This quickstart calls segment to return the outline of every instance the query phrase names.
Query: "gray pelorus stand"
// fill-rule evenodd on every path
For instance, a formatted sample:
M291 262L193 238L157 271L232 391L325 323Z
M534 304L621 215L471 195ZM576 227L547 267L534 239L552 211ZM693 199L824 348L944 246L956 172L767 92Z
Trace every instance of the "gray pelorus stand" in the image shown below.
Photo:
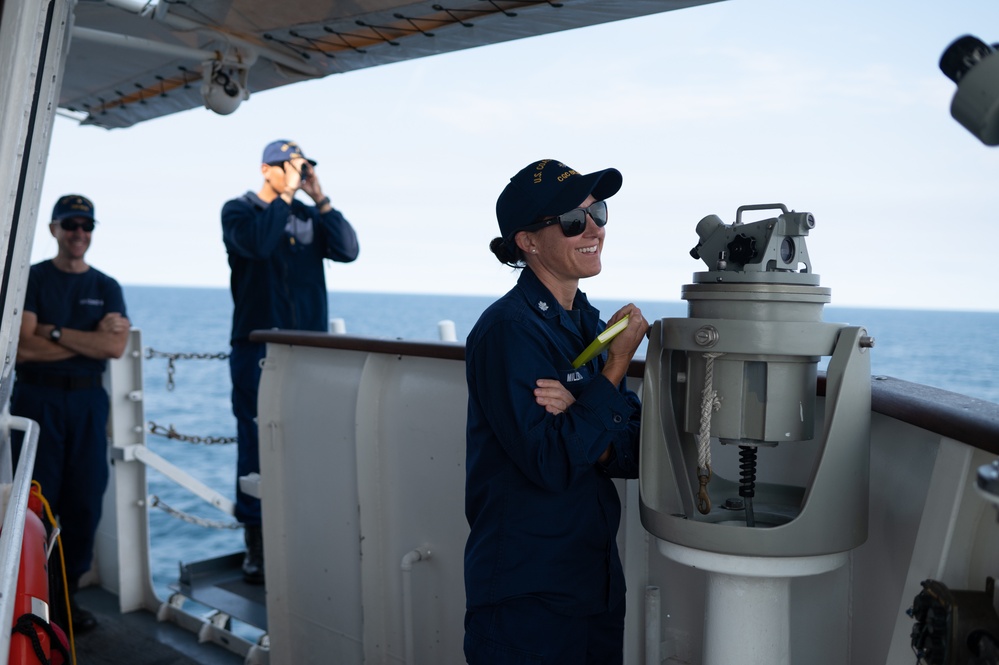
M696 228L701 242L690 252L709 266L682 289L688 304L688 319L662 319L652 326L644 381L640 484L642 521L668 559L708 571L703 665L788 663L790 578L829 572L845 563L848 551L862 544L867 538L870 410L870 339L864 329L822 322L822 309L831 294L812 273L804 240L815 221L810 213L796 213L779 204L739 207L735 224L727 225L714 215L704 218ZM829 356L823 421L816 422L816 366L821 356ZM778 217L742 224L743 210L781 209ZM725 478L714 469L733 469L738 478ZM758 471L774 482L757 482Z

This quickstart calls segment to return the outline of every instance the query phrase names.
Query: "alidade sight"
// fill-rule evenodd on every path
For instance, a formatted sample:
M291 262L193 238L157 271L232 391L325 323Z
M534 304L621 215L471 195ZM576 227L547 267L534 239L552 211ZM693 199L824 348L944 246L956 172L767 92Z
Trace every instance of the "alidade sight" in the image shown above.
M738 207L734 224L727 225L716 215L708 215L697 224L696 231L700 241L690 252L693 258L703 260L710 271L749 272L811 273L811 267L804 238L815 225L815 219L811 213L790 211L782 204L759 204ZM779 209L782 213L776 217L748 223L741 222L743 211ZM716 277L717 281L732 281L731 276L726 278ZM759 281L758 276L740 281ZM818 283L808 279L806 283Z

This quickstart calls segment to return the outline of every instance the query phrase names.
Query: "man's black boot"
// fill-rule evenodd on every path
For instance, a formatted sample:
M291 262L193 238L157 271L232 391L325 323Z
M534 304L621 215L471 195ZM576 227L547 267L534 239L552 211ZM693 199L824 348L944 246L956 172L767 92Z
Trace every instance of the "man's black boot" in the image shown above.
M89 631L95 628L98 624L95 616L90 612L80 607L76 601L76 593L78 589L78 582L73 582L69 584L69 599L73 630L75 634L81 634Z
M246 546L246 553L242 567L244 581L249 584L263 584L265 580L264 575L264 557L262 531L260 525L244 525L244 538Z

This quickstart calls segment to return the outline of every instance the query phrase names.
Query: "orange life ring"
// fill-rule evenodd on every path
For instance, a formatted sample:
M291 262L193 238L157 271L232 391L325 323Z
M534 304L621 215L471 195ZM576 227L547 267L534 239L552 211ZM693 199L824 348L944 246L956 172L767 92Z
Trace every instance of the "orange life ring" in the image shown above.
M9 660L10 665L38 665L50 663L52 645L48 629L49 607L48 577L46 552L47 542L46 529L38 513L41 509L41 501L32 493L29 500L29 509L26 513L14 607L14 622L15 626L27 615L31 624L14 632L11 637ZM40 628L36 617L41 618L46 626ZM30 634L36 635L34 640Z

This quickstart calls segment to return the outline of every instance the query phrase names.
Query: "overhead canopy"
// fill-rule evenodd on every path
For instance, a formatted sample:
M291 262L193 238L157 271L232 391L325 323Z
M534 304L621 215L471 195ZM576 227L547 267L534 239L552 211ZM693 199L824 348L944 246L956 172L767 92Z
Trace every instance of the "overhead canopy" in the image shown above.
M713 2L709 0L450 0L415 2L406 0L153 0L80 0L75 12L75 20L59 105L80 115L82 122L107 128L126 127L141 121L204 105L221 113L231 113L248 94L300 81L368 67Z

